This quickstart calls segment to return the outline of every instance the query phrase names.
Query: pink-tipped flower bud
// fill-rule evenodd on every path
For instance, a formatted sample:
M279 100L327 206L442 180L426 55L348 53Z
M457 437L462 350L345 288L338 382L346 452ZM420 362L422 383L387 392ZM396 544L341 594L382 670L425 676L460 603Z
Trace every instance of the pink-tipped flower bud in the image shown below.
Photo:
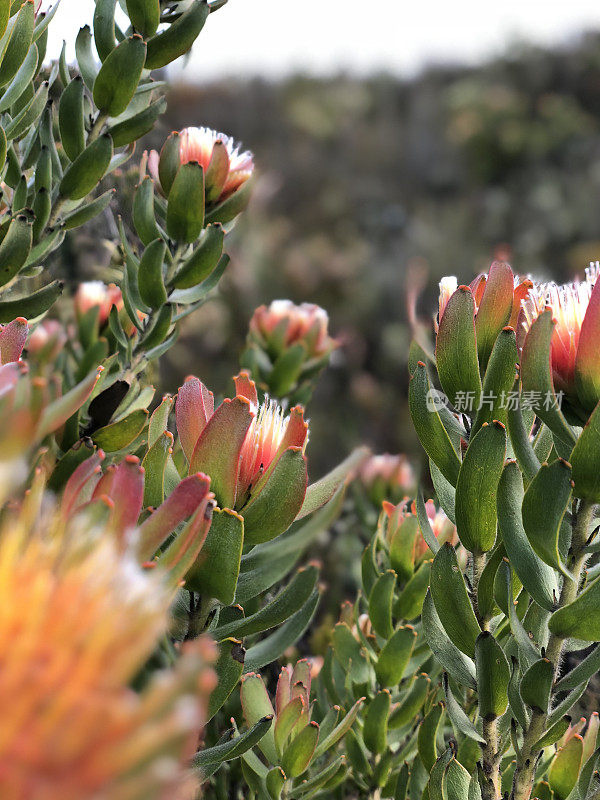
M107 323L110 312L113 305L120 311L123 306L123 300L121 290L114 284L107 285L100 281L89 281L80 284L74 298L75 309L78 317L82 317L93 308L98 308L98 320L100 327Z
M385 499L394 503L398 503L403 499L414 494L417 484L415 472L413 467L404 454L393 455L387 454L375 455L365 461L360 470L359 477L371 500L378 508Z
M29 355L37 359L42 359L45 361L51 361L56 358L63 348L67 340L67 334L63 326L58 320L52 319L44 319L35 329L30 335L27 347Z

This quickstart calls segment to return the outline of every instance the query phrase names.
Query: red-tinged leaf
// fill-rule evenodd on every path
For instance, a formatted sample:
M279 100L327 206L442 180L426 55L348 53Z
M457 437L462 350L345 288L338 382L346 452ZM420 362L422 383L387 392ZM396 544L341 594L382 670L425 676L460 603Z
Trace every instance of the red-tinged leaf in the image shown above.
M173 403L173 397L167 394L163 396L162 402L154 411L150 417L148 433L148 448L150 449L161 435L167 430L169 416Z
M20 377L28 372L28 366L23 362L13 362L0 367L0 399L15 387Z
M208 421L214 413L214 395L196 377L189 377L178 391L176 403L176 422L179 439L187 458L190 462L197 442Z
M584 498L594 503L600 502L600 402L592 413L579 437L570 457L574 487L573 492L576 497Z
M15 362L19 360L26 342L29 330L27 321L24 317L20 317L3 326L0 326L0 364L4 365L8 363Z
M236 391L236 396L244 397L257 407L258 404L258 399L255 382L251 380L250 375L247 371L243 371L234 378L235 389Z
M292 670L290 665L286 665L281 669L277 684L276 693L276 714L279 715L284 707L291 701L291 690Z
M231 604L234 599L239 575L244 536L244 519L236 513L227 509L221 510L217 509L214 513L211 527L200 555L195 565L187 574L186 587L193 591L198 591L202 596L215 598L225 605Z
M282 454L273 467L269 469L267 479L257 493L252 493L250 501L241 511L244 521L246 544L256 544L269 541L284 532L296 518L304 501L308 481L306 460L300 448L290 447Z
M141 526L138 549L138 557L141 562L149 561L155 553L179 524L190 516L199 506L206 497L210 488L210 478L201 473L190 476L181 481L161 506L148 517Z
M583 741L581 735L573 735L558 752L552 762L548 775L548 780L551 788L558 800L566 800L573 790L578 779L582 763Z
M64 518L68 518L75 509L91 500L94 490L102 474L101 464L104 458L104 451L96 450L92 455L77 467L65 485L61 501L61 511Z
M50 404L44 411L38 424L37 435L40 439L61 427L86 401L91 395L103 368L99 367L71 390Z
M323 506L335 495L340 486L351 481L354 477L358 469L370 455L370 451L365 446L357 449L337 467L318 481L308 487L303 505L296 519L302 519Z
M482 371L485 370L488 360L497 337L502 328L508 324L511 317L513 306L513 299L514 277L510 266L504 262L494 261L491 265L481 300L478 307L475 325L479 361Z
M181 581L197 559L203 547L211 525L214 504L211 493L205 499L184 528L161 555L158 561L159 565L169 572L169 580L175 586Z
M225 399L215 412L204 429L195 447L190 464L190 472L203 471L211 477L211 487L221 508L231 508L235 506L239 468L240 452L254 415L248 399L237 397L233 399Z
M294 728L307 708L307 704L302 696L297 696L292 700L278 713L274 729L275 743L279 754L281 754L288 738Z
M111 526L120 538L130 529L136 526L143 504L144 482L144 471L137 456L130 455L117 465L109 467L105 474L97 484L91 499L97 499L104 495L108 497L114 505L111 517Z
M478 409L481 392L481 384L475 332L475 304L469 287L459 286L448 301L440 322L436 343L436 359L439 378L443 389L453 405L458 405L461 396L470 400L474 409Z
M319 725L315 722L310 722L288 745L283 754L281 762L281 766L286 776L290 778L295 778L301 775L308 767L311 761L317 745L319 736Z
M600 281L595 282L581 328L575 363L575 382L578 398L587 411L591 411L596 405L600 399L600 350L598 346L600 339Z
M534 409L536 413L557 437L567 445L571 447L575 444L575 435L562 414L555 396L551 371L551 343L555 322L552 318L552 311L548 308L537 317L528 332L524 342L521 357L521 375L523 392L533 392L539 400ZM551 402L546 402L548 397Z

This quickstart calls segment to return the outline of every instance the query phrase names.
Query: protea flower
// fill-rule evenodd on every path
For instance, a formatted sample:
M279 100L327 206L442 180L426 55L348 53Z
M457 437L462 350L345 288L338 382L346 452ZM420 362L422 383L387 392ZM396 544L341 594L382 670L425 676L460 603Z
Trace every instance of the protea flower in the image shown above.
M252 542L272 538L287 529L300 510L306 493L307 475L305 452L308 436L308 426L303 417L303 408L296 406L287 417L282 408L269 399L259 407L256 386L247 373L243 372L235 378L236 397L226 400L215 410L213 396L197 378L189 377L179 391L176 404L176 420L180 443L188 460L190 473L203 472L210 476L212 489L220 508L236 511L244 518L246 542ZM267 506L269 510L267 520L265 516Z
M314 304L304 303L297 305L288 300L275 300L268 306L264 305L256 309L250 322L247 347L242 360L266 391L277 397L295 396L303 383L306 396L300 398L305 402L309 395L309 384L327 363L332 352L339 343L328 334L328 316L325 310Z
M123 307L123 300L121 290L114 284L107 285L100 281L89 281L80 284L75 295L74 301L76 314L80 318L87 314L91 309L98 308L98 322L101 327L107 323L110 311L113 305L120 311Z
M199 786L187 767L204 722L207 700L215 684L215 675L206 665L215 658L211 644L199 640L184 649L174 669L156 675L139 694L129 687L166 631L172 591L166 587L159 570L144 572L130 555L121 552L109 532L92 527L89 520L70 523L68 527L45 506L44 513L31 507L31 497L23 513L5 521L0 537L0 601L3 607L0 622L0 700L4 714L0 741L0 795L7 800L101 798L105 800L169 800L195 797Z
M373 503L378 507L386 500L396 503L413 494L416 487L416 477L413 467L406 456L402 454L395 455L387 454L371 456L362 466L358 477L366 490Z
M598 362L598 344L600 332L600 286L597 281L600 270L600 262L587 267L585 280L563 285L552 283L538 284L530 291L529 296L523 303L522 323L524 331L527 335L535 321L546 309L550 310L555 324L551 338L550 359L555 392L563 392L571 409L584 421L600 399L600 370ZM528 334L524 341L524 359L527 360Z
M188 127L179 132L173 132L166 141L159 156L156 151L151 151L148 157L148 166L150 173L167 197L177 173L182 164L197 163L203 168L207 209L216 209L239 193L248 183L254 171L253 156L251 152L242 150L241 145L225 134L206 127ZM242 210L248 198L245 190L236 202L236 214L220 221L228 221Z

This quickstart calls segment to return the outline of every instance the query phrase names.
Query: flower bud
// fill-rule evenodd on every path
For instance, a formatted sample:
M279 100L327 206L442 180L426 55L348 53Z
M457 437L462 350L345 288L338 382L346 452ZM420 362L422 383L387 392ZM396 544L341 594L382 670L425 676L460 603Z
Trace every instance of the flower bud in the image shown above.
M396 504L408 496L413 495L416 488L416 477L413 467L405 455L392 455L386 454L371 456L361 467L359 477L373 504L379 507L385 499Z
M275 300L268 306L262 306L256 309L250 322L246 351L243 358L244 363L260 381L261 385L271 394L280 398L296 393L303 384L308 384L325 366L332 351L338 346L338 342L328 335L328 314L317 305L305 303L297 306L289 300ZM298 399L305 402L309 395L301 394Z
M55 360L63 348L67 340L67 334L63 326L58 320L52 319L44 319L35 329L31 334L27 345L28 353L37 360L50 361Z

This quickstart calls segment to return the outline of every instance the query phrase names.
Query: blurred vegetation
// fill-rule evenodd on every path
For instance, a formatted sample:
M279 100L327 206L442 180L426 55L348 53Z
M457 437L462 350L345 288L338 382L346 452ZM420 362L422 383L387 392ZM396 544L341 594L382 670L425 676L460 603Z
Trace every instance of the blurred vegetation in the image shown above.
M359 80L342 76L323 80L298 76L275 84L251 78L202 86L180 85L172 89L165 127L155 132L149 146L159 147L169 131L188 124L207 125L232 134L254 152L261 177L250 210L238 228L229 271L221 285L221 295L191 321L163 369L162 383L172 391L186 374L211 375L211 384L224 392L237 366L251 312L258 305L279 297L319 303L331 313L330 331L344 341L310 408L313 478L335 463L360 440L378 450L418 452L406 407L406 358L410 334L405 306L407 282L414 287L427 277L419 313L427 319L435 308L438 278L450 273L467 282L497 255L509 258L515 272L569 278L600 254L600 35L590 35L558 52L524 46L478 68L434 68L407 82L385 75ZM83 243L73 250L74 264L87 258L87 271L94 267Z

